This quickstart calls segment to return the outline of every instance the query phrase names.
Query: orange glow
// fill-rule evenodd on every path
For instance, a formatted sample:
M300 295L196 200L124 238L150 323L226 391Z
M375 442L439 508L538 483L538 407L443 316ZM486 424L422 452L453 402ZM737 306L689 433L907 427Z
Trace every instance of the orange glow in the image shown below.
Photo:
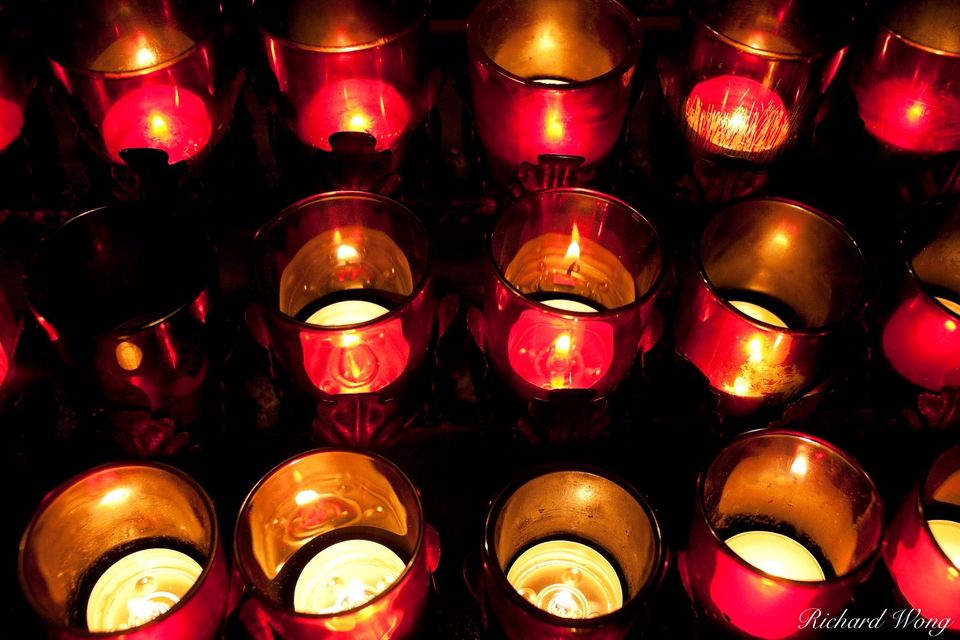
M554 364L551 373L550 386L554 389L566 387L569 374L569 360L572 347L572 341L570 335L566 333L562 333L555 339L553 348Z
M580 241L580 236L578 228L574 223L571 235L571 241L567 249L565 256L566 259L577 263L580 259L581 254Z
M549 142L559 142L563 140L565 136L565 129L561 111L555 107L547 108L544 125L544 132L546 137Z
M158 57L155 50L144 43L137 50L135 54L135 62L136 68L145 68L155 65L158 61Z
M569 334L563 333L556 340L554 349L556 354L562 357L565 357L569 355L571 348L571 339Z
M148 123L150 136L155 140L162 142L169 141L172 136L170 125L164 114L158 111L152 111L148 116Z
M348 348L356 346L360 344L360 337L355 333L348 333L350 332L341 334L341 347Z
M369 118L364 112L353 112L346 115L344 119L343 130L345 131L366 132L371 128L372 124L371 118Z
M906 113L906 117L909 122L914 124L919 122L923 117L926 111L925 107L922 102L917 101L908 106Z
M336 247L336 257L339 262L348 262L355 260L359 257L359 252L352 245L342 244Z

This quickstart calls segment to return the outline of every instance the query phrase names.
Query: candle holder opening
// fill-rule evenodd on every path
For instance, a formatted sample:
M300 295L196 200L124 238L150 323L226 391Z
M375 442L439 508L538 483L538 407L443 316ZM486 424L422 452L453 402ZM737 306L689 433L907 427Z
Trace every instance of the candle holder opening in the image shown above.
M193 224L171 212L140 205L127 204L98 208L74 217L45 238L28 268L27 292L35 317L67 364L83 372L90 371L110 405L169 414L179 422L191 422L199 410L191 400L196 399L209 369L208 351L211 341L206 325L211 307L210 282L214 272L214 253L201 231Z
M605 194L581 189L553 189L529 195L504 212L487 240L488 265L485 283L484 319L487 326L485 350L495 368L521 398L546 397L551 391L563 389L591 389L598 395L605 395L627 375L643 339L664 272L662 248L656 228L645 217L625 203Z
M813 605L832 611L848 602L857 584L868 578L879 550L883 532L883 506L873 481L853 459L824 441L795 432L757 431L736 438L718 454L699 478L696 511L684 560L686 584L694 601L713 618L740 631L761 638L783 638L796 636L801 613Z
M488 154L494 175L502 180L516 180L518 169L524 162L536 166L540 155L577 156L588 166L596 165L609 154L618 139L630 102L630 88L639 55L641 31L636 15L615 0L538 0L530 3L517 0L490 0L479 4L468 19L467 34L475 121L478 135Z
M214 505L201 487L180 471L157 464L125 464L97 467L61 485L44 499L30 522L21 541L19 557L20 583L29 603L57 637L82 638L95 633L109 638L149 632L165 638L213 638L219 629L226 607L228 574L221 549Z
M769 162L794 143L798 135L810 122L820 97L832 81L853 35L853 12L847 2L823 3L815 0L764 2L749 0L698 0L690 5L690 17L680 64L661 63L661 83L667 102L696 155L704 153L762 163Z
M63 86L70 110L88 146L114 165L124 165L123 150L146 148L166 152L168 165L201 156L225 134L239 89L238 70L226 68L218 58L216 43L221 10L216 2L117 2L110 0L83 0L65 7L55 18L48 49L54 74Z
M951 618L950 629L960 629L960 499L960 446L956 446L941 454L904 501L890 526L884 547L885 562L901 594L911 606L919 609L924 617L931 619Z
M813 209L789 200L749 200L725 208L707 225L695 249L697 273L684 285L676 330L677 350L705 375L713 389L732 399L747 399L744 410L766 402L782 403L819 384L834 367L830 353L841 352L846 331L865 305L865 264L858 246L837 221Z
M240 511L235 532L234 551L237 569L270 619L271 624L285 638L332 638L351 631L355 637L407 637L415 628L429 595L429 578L427 528L417 490L403 472L387 460L371 454L329 449L312 451L282 463L265 476L250 493Z
M911 383L933 391L960 386L960 333L956 330L960 319L960 276L956 273L954 257L960 249L960 209L954 208L940 224L931 230L914 229L905 238L901 246L907 255L906 276L901 286L896 307L884 326L882 340L883 351L887 359L897 372Z
M508 638L525 639L581 637L623 638L634 624L651 590L655 588L665 559L659 526L647 501L628 484L605 473L587 468L563 468L527 474L507 487L493 503L487 517L482 552L484 581L491 610Z

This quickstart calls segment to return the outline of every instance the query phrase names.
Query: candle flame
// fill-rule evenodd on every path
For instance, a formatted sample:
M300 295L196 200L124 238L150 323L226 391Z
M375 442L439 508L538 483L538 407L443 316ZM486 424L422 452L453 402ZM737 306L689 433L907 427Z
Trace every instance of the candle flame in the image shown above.
M561 357L565 357L568 356L571 350L571 338L569 334L563 333L555 340L554 346L554 350L557 355Z
M152 111L148 117L149 134L156 140L161 141L168 141L171 137L171 132L168 120L163 113L156 111Z
M763 337L758 335L749 340L745 349L750 362L757 363L762 362L764 358Z
M915 101L906 109L906 118L909 123L916 124L922 120L926 112L925 105L921 102Z
M143 351L135 344L128 341L122 341L117 346L115 350L115 354L117 362L121 369L128 371L134 371L140 367L143 357Z
M349 131L356 131L361 132L369 130L371 127L371 120L366 114L359 112L347 115L347 122L344 130Z
M358 258L359 258L359 252L353 246L345 244L340 244L336 250L336 257L339 262L349 262Z
M303 506L312 503L319 499L320 495L315 491L311 489L304 489L297 493L295 497L295 501L298 506Z
M544 132L546 137L549 142L559 142L563 140L565 136L565 129L562 117L562 113L557 107L550 107L547 111L544 124Z
M574 262L579 262L581 254L580 241L580 234L577 225L574 223L571 234L571 240L566 252L565 257L566 259Z
M798 476L805 476L808 469L808 461L806 455L800 453L794 460L791 466L791 473Z
M341 346L345 348L355 347L360 344L360 337L355 333L350 332L346 332L341 334Z
M132 493L130 489L125 487L120 487L110 491L103 496L99 502L100 506L114 506L125 503Z

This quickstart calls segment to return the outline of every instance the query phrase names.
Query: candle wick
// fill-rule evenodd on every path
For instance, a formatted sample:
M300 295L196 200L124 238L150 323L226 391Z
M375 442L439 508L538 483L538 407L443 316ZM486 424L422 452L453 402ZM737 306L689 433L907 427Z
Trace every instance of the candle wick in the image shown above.
M579 273L580 271L580 264L579 260L576 260L571 263L566 272L566 274L569 278L574 272Z

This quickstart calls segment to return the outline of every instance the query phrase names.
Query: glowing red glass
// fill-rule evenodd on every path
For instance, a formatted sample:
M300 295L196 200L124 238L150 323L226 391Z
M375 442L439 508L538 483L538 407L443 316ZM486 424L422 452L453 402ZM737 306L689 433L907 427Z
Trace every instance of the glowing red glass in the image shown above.
M398 203L377 194L342 191L314 196L288 207L258 232L253 249L254 284L259 296L259 311L270 345L287 374L301 391L321 402L349 396L396 397L425 362L432 336L433 303L426 232L413 213Z
M426 33L426 3L415 0L396 2L379 1L318 3L307 0L287 0L256 5L268 64L279 85L279 113L282 124L305 144L323 151L331 151L330 136L340 132L361 132L371 134L376 140L376 150L401 154L412 133L423 121L432 103L427 62L423 52Z
M960 44L953 28L960 14L960 9L949 3L929 1L911 2L876 0L868 3L874 18L873 28L865 37L850 74L850 82L859 104L859 112L868 133L895 152L921 154L939 154L960 149L960 87L956 81L960 70Z
M121 640L212 640L218 636L227 608L229 578L213 502L196 482L178 470L162 465L142 463L107 465L92 469L64 483L45 497L32 518L22 538L18 563L21 587L34 611L45 621L50 639L77 640L94 637ZM81 621L77 612L86 613L83 586L104 569L104 560L116 561L127 549L182 548L201 566L195 585L160 615L134 628L92 634L87 628L88 613Z
M0 48L0 153L19 137L24 124L24 111L28 93L28 86L23 82L22 77L14 68L12 56Z
M696 248L696 267L683 284L675 331L677 351L700 370L722 399L724 412L741 414L793 399L822 381L835 364L834 358L864 304L865 268L858 246L837 221L800 203L774 199L744 201L720 211L706 227Z
M418 491L403 472L386 459L370 454L334 449L320 449L292 458L273 469L252 489L240 511L234 536L234 555L236 566L258 608L263 611L270 626L285 640L378 640L384 638L400 640L413 636L426 608L432 575L439 561L440 548L437 533L426 521ZM305 572L303 553L319 553L328 545L356 539L375 540L389 546L405 565L394 580L364 602L327 613L313 613L295 609L290 583L300 583L300 575L290 573L287 567L299 567ZM330 588L342 590L349 585L335 584ZM338 570L349 572L349 564Z
M566 389L590 389L602 396L612 390L627 374L645 336L663 270L659 239L653 224L628 205L602 193L579 189L553 189L529 195L503 213L489 239L484 308L486 352L498 374L523 398L548 397L552 391Z
M467 32L473 107L478 135L489 156L493 171L501 178L514 178L521 163L537 164L540 154L579 156L586 165L595 165L606 157L618 140L630 101L631 85L640 49L640 25L635 15L615 0L580 0L561 4L540 1L490 0L480 3L468 19Z
M820 97L834 78L852 34L852 16L836 3L784 1L760 3L741 0L700 0L692 4L685 47L678 62L663 60L660 67L663 92L682 130L697 151L762 162L771 160L792 144L811 119Z
M931 234L923 237L919 232L910 233L905 242L907 252L912 253L907 262L906 276L900 288L896 306L883 328L882 347L888 362L905 378L915 385L935 391L948 387L960 386L960 287L960 277L955 268L954 256L960 247L960 215L955 212Z
M890 525L884 545L884 558L888 568L902 595L911 606L921 611L923 616L929 619L951 618L950 629L960 630L960 447L954 447L941 455L918 484L910 491Z
M74 117L88 143L113 164L122 164L121 150L147 148L166 151L169 165L200 156L224 135L240 85L239 72L218 61L217 40L219 9L214 3L188 8L163 2L139 2L135 7L110 0L85 0L74 14L67 10L58 22L63 32L51 55L52 70L66 91Z
M824 441L800 433L760 430L740 436L723 449L699 477L695 512L679 571L694 603L723 627L757 638L780 639L815 634L811 628L800 629L801 614L812 607L837 614L852 597L857 585L869 578L882 540L883 507L873 482L853 459ZM749 562L727 543L735 535L754 531L767 535L787 536L820 566L824 580L806 581L783 576L789 550L779 549L766 558L754 555ZM782 575L768 573L750 562L762 562Z

